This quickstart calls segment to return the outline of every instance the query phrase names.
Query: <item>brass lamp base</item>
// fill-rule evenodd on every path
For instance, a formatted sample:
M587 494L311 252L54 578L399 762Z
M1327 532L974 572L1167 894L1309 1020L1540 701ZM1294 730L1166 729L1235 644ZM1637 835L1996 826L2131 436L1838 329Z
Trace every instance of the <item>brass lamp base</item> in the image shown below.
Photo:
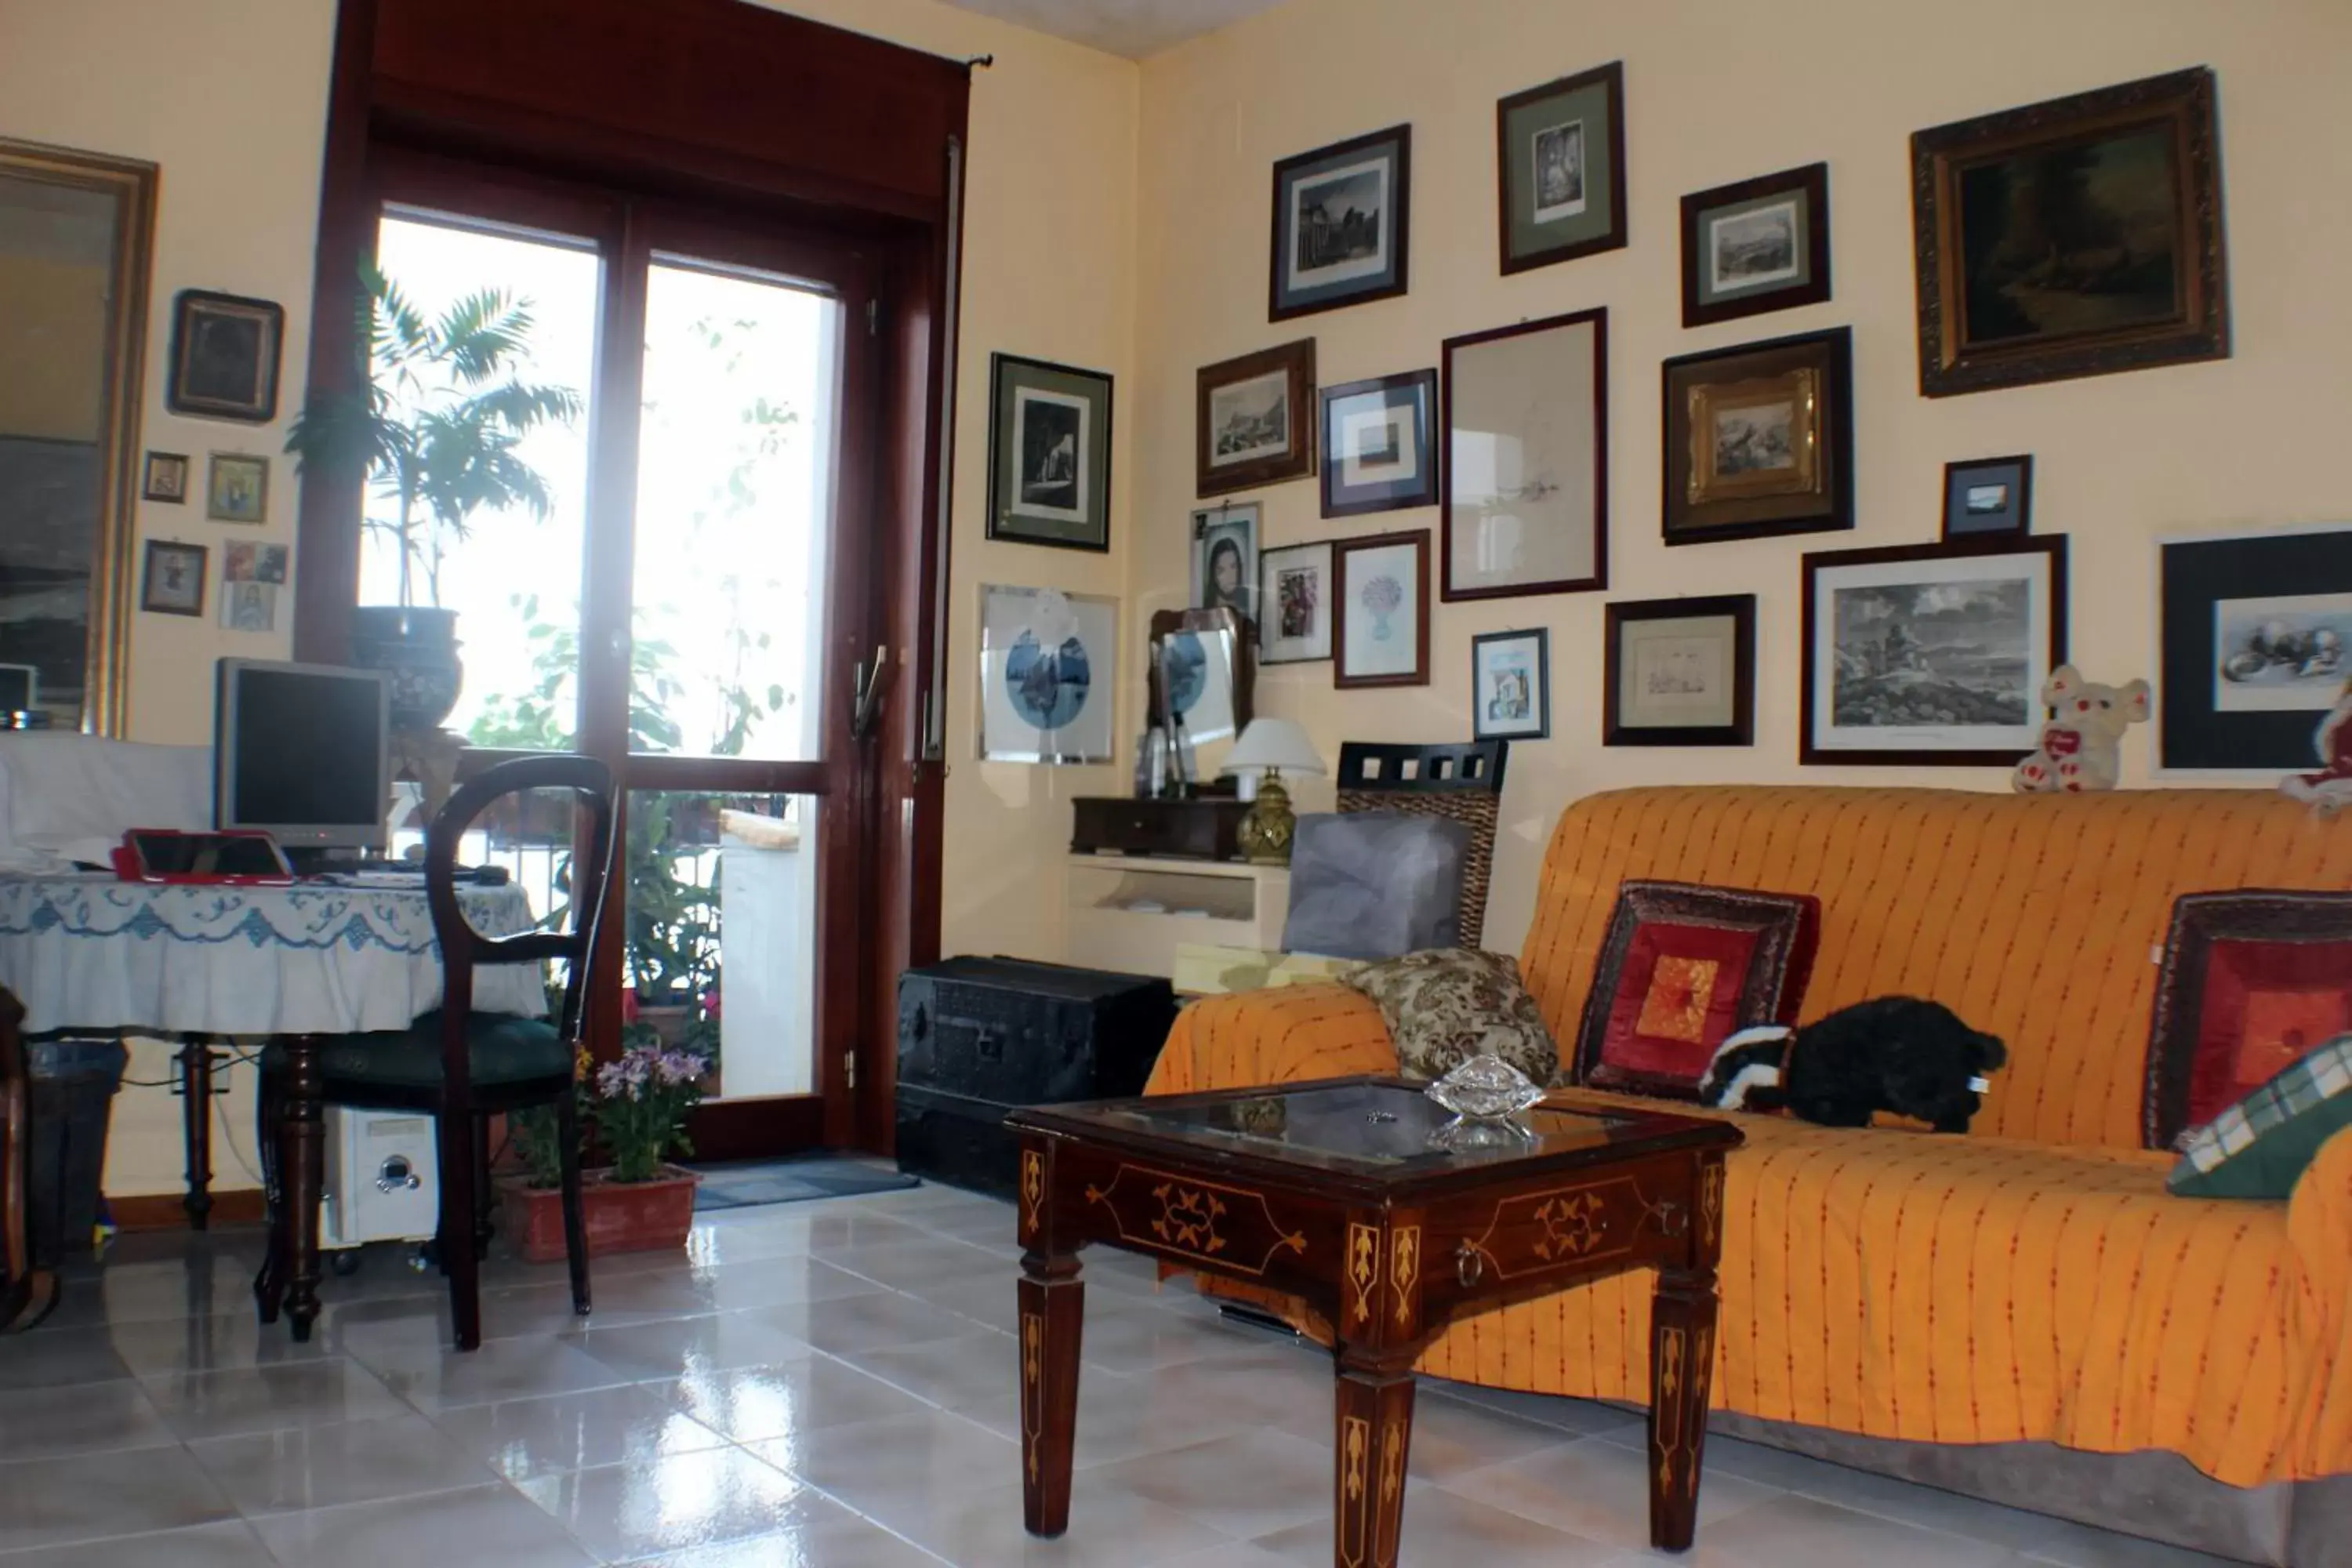
M1237 828L1236 841L1246 861L1261 864L1287 865L1291 859L1296 821L1289 798L1276 770L1269 769L1262 779L1252 808L1244 817Z

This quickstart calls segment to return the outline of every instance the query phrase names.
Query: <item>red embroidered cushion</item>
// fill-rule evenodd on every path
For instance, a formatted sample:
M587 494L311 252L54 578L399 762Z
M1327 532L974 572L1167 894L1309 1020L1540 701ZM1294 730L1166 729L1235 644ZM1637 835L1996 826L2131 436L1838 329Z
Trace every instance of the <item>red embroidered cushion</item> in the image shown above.
M1581 1021L1575 1062L1578 1081L1597 1087L1693 1100L1714 1051L1726 1036L1742 1027L1771 1022L1793 1023L1810 974L1819 931L1819 903L1814 898L1663 881L1628 880L1622 884Z

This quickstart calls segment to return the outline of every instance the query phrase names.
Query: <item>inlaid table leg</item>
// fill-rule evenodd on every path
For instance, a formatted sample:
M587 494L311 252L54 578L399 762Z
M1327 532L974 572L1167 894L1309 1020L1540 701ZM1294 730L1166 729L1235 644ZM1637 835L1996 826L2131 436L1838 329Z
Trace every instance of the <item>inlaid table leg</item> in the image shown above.
M192 1035L185 1037L178 1058L182 1081L185 1177L184 1205L192 1231L205 1232L213 1202L209 1190L212 1176L211 1152L211 1120L215 1051L206 1037Z
M1654 1548L1675 1552L1688 1549L1693 1542L1703 1453L1707 1426L1717 1309L1716 1270L1707 1268L1661 1271L1653 1301L1651 1404L1648 1425L1651 1538Z
M323 1183L322 1080L318 1037L302 1035L286 1039L283 1098L279 1107L281 1184L285 1194L289 1258L285 1309L295 1342L307 1342L320 1310L318 1289L320 1278L319 1210Z
M1374 1357L1349 1350L1339 1355L1335 1405L1334 1568L1394 1568L1399 1562L1401 1522L1414 1398L1412 1353Z
M1032 1251L1024 1253L1024 1274L1018 1284L1022 1468L1025 1530L1032 1535L1058 1538L1067 1529L1085 1292L1076 1256Z

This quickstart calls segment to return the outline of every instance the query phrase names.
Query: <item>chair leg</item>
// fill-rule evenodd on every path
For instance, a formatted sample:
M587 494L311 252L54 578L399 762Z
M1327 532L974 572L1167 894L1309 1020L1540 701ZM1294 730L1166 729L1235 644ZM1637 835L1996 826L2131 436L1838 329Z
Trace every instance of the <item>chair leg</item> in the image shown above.
M264 1260L253 1284L260 1322L273 1325L278 1319L287 1287L289 1215L283 1163L278 1153L283 1121L283 1093L278 1075L266 1070L259 1074L256 1107L256 1146L261 1162L268 1227Z
M436 1118L441 1194L437 1250L442 1269L448 1279L457 1351L477 1351L481 1342L478 1287L479 1261L471 1244L475 1217L473 1143L470 1114L442 1114Z
M323 1090L319 1042L315 1037L295 1037L286 1043L287 1073L280 1086L278 1156L282 1173L288 1269L284 1308L295 1342L308 1342L320 1309L319 1208L323 1186L324 1147L322 1120Z
M494 1192L490 1173L489 1118L486 1112L472 1117L475 1182L475 1249L477 1259L488 1259L494 1231Z
M576 1093L567 1090L557 1101L557 1133L560 1151L561 1197L568 1262L575 1314L583 1318L591 1313L588 1246L585 1231L581 1162L579 1119Z

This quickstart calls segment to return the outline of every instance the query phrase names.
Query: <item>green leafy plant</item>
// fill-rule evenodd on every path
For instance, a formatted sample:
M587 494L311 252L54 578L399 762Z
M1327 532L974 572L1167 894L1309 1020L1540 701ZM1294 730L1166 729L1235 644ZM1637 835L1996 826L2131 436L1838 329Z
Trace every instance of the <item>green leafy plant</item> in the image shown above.
M685 1118L701 1098L698 1083L708 1065L695 1053L653 1044L639 1044L597 1069L589 1111L600 1139L612 1154L609 1180L620 1184L641 1183L658 1178L664 1160L672 1152L691 1154L692 1146L684 1131Z

